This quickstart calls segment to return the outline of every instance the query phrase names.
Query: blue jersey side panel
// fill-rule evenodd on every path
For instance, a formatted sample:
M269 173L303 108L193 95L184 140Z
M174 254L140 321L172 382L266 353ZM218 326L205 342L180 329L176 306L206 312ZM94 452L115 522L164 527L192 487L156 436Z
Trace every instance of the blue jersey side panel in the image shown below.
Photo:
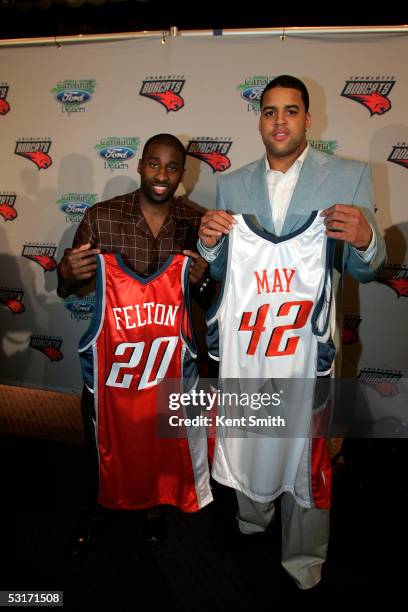
M105 305L104 293L105 295L105 282L104 261L102 255L96 255L97 268L96 277L96 286L95 307L90 324L87 331L83 335L80 340L78 349L79 353L81 369L84 382L88 389L92 391L94 386L94 371L93 344L96 338L102 322Z

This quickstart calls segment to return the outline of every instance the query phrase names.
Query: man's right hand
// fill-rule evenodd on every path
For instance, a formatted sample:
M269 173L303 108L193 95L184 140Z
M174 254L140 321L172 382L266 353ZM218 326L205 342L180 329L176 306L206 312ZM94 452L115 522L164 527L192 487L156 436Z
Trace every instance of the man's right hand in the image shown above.
M223 210L208 210L202 218L198 234L201 241L204 246L210 248L215 246L219 241L222 236L229 233L236 221L232 215Z
M77 281L90 279L94 277L97 268L95 256L101 252L100 250L91 248L91 244L82 244L79 248L72 249L64 255L59 267L59 271L62 278L66 280Z

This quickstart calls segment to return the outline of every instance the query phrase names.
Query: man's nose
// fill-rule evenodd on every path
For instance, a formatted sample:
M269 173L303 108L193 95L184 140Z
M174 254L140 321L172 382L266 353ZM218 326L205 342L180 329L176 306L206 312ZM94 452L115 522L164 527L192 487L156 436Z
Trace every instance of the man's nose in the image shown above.
M275 124L277 125L281 125L286 124L287 120L286 121L286 116L284 112L285 111L277 111L276 115L275 116Z
M168 176L166 168L163 166L159 166L159 167L156 174L156 179L163 182L167 182L168 178Z

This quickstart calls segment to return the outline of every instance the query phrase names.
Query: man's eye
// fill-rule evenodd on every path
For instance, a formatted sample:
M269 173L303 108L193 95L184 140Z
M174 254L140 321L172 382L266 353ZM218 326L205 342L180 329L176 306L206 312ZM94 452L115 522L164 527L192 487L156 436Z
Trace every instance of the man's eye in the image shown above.
M177 171L177 168L175 167L169 167L168 170L170 173L173 173Z

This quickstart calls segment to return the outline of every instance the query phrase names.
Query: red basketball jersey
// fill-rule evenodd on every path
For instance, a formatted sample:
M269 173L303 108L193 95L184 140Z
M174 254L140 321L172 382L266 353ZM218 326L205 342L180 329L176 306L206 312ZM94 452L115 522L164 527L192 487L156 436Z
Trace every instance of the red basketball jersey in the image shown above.
M120 255L107 254L98 256L96 311L88 332L81 339L79 349L85 383L93 391L96 415L96 433L99 456L99 503L110 508L127 509L145 508L161 504L172 504L184 511L195 511L212 501L209 480L206 438L199 436L170 439L160 438L157 433L158 389L161 380L166 378L193 381L196 377L195 356L188 304L188 258L182 255L172 255L156 274L146 278L139 276L126 267Z

